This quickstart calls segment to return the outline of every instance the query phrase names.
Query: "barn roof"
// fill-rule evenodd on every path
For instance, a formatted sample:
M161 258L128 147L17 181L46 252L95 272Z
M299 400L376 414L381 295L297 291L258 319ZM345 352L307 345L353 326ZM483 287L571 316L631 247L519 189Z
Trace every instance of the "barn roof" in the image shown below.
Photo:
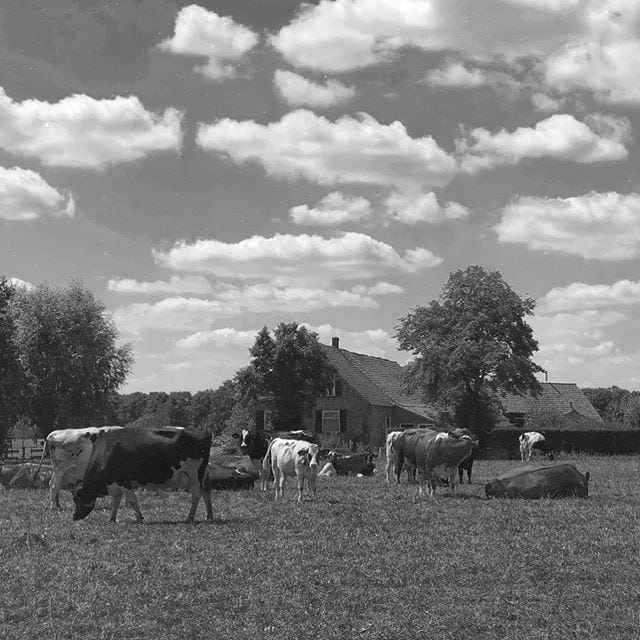
M600 423L604 422L584 394L575 383L541 383L542 393L538 398L528 395L504 394L501 399L505 414L527 414L534 409L551 410L565 416L572 414L576 414Z
M427 418L436 419L438 414L437 410L426 405L419 394L408 394L402 390L402 367L396 362L384 358L352 352L339 347L320 344L329 361L336 369L340 376L344 380L368 402L373 405L392 406L397 406Z

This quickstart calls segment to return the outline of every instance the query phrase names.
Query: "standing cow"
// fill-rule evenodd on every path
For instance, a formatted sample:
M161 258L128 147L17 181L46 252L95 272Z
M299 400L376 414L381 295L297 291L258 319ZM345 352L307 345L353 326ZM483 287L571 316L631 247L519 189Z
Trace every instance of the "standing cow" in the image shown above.
M526 432L520 435L519 439L521 459L522 462L529 462L534 453L545 455L552 461L554 460L554 456L550 451L543 435L537 432Z
M254 467L257 473L261 474L262 463L272 439L279 437L280 438L300 440L317 443L317 440L315 436L302 430L298 430L282 432L253 432L246 429L242 429L240 434L233 434L233 437L240 440L240 449L243 455L247 455Z
M99 435L109 431L123 429L119 426L106 426L102 427L94 427L58 430L51 432L47 437L38 468L38 472L48 452L50 455L53 472L49 484L52 509L60 508L59 497L61 489L72 489L83 477L93 449L94 444Z
M424 486L426 481L429 496L434 496L438 482L438 470L442 469L448 477L448 482L453 495L455 491L456 479L458 465L470 455L477 443L468 436L456 437L448 433L440 433L427 429L405 431L395 442L398 459L396 467L396 475L398 480L405 460L409 460L412 465L417 469L419 477L419 495L424 494Z
M266 490L270 469L273 474L275 482L275 499L282 498L285 484L286 477L296 477L298 486L298 504L302 501L303 490L306 479L314 497L316 493L316 482L318 470L318 458L319 448L317 444L297 440L276 438L272 440L263 461L262 484L262 490Z
M208 463L212 436L205 432L177 427L166 427L150 429L133 427L104 433L97 439L81 484L74 493L75 509L73 520L84 519L93 509L98 497L112 495L111 521L115 523L118 507L124 494L134 510L138 522L142 522L143 518L138 505L134 489L143 486L158 490L173 488L188 489L191 494L191 506L186 522L193 523L201 496L205 503L208 521L213 520L209 488L202 486Z

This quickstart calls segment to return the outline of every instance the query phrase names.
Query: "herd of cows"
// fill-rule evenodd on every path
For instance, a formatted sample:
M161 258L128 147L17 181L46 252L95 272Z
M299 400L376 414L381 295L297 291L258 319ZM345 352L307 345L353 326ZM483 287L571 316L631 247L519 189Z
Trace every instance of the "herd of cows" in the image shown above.
M318 476L343 475L370 476L376 471L375 455L370 453L350 454L321 450L315 435L300 431L278 432L267 435L246 430L234 436L240 440L240 449L244 457L242 461L214 462L210 460L211 435L201 431L177 427L147 428L124 428L115 425L96 428L68 429L50 432L39 464L5 465L0 466L0 483L7 488L43 487L48 483L52 508L60 508L59 495L62 489L72 490L75 507L73 519L79 520L89 516L99 497L111 496L111 521L115 521L122 498L133 508L138 522L143 521L136 495L136 489L147 488L154 490L180 489L189 492L191 503L186 522L193 522L201 499L205 503L207 521L213 520L211 491L226 489L251 489L258 479L264 491L273 480L276 500L282 498L287 477L296 478L298 492L297 500L301 503L306 483L315 498ZM462 483L465 470L470 484L475 449L479 443L467 429L444 432L421 428L388 433L385 447L387 484L400 483L401 473L406 470L409 484L417 481L419 494L435 495L437 486L446 483L454 494L457 478ZM531 498L569 496L588 497L589 472L583 475L571 463L544 466L521 466L485 484L485 496ZM520 435L521 462L529 462L536 453L553 459L543 436L535 431ZM51 461L50 468L42 465L47 454ZM320 467L321 456L327 461Z

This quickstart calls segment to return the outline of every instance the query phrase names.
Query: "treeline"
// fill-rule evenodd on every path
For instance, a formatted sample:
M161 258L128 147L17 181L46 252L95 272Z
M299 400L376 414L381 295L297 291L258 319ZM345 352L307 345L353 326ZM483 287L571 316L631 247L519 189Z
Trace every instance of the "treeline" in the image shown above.
M606 388L582 388L583 392L605 423L623 429L631 429L640 428L640 392L623 389L616 386Z

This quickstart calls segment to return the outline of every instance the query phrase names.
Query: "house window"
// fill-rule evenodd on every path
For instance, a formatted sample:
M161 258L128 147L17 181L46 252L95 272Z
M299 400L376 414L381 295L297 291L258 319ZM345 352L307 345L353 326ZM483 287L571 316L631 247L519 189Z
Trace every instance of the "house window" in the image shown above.
M322 410L322 433L340 433L340 410Z
M409 429L413 429L415 425L412 423L404 423L400 424L400 429L404 430Z
M338 397L342 395L342 380L333 378L331 382L327 388L326 393L327 397Z

